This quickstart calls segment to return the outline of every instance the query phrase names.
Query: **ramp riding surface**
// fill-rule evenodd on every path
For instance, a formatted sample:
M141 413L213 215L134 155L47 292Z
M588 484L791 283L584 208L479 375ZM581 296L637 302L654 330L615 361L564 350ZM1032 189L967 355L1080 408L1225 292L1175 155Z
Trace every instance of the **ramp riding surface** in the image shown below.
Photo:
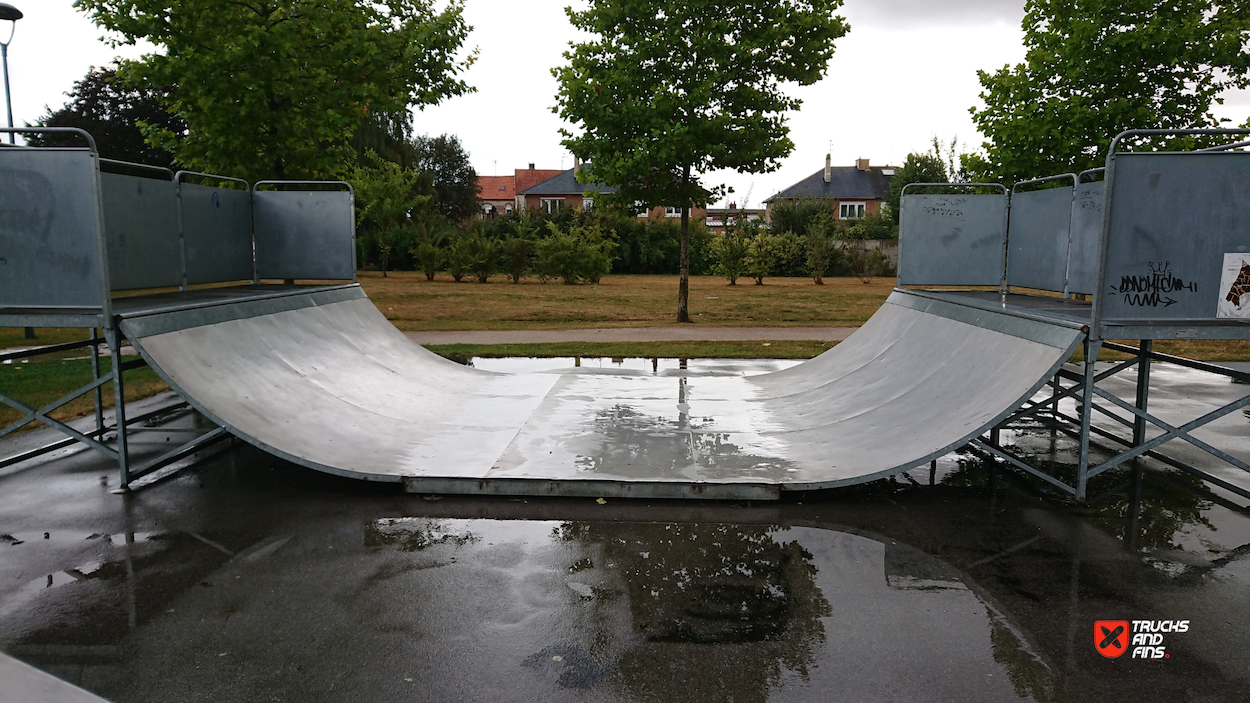
M459 365L430 353L394 328L355 285L267 300L122 317L122 330L158 373L196 408L246 441L297 464L349 477L406 483L410 491L668 497L775 498L781 490L808 490L863 482L912 468L961 446L989 429L1037 391L1081 343L1082 329L975 310L898 291L860 330L823 355L783 371L753 376L713 376L682 372L665 377L582 369L530 374L499 374Z

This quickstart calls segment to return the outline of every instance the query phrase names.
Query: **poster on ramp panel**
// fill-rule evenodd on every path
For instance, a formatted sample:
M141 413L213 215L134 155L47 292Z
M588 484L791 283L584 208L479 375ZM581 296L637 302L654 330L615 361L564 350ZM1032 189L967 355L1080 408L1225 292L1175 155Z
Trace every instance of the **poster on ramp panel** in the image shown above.
M1226 253L1221 273L1220 295L1216 318L1229 318L1250 320L1250 253Z

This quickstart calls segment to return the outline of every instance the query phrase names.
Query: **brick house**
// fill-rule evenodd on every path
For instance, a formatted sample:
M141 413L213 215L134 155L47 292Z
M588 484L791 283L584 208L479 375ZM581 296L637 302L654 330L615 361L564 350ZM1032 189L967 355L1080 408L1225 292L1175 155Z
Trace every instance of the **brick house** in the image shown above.
M771 210L778 203L809 199L826 200L837 219L857 219L869 214L879 214L888 195L895 168L890 166L878 167L871 166L868 159L858 159L855 166L833 168L828 154L824 169L786 188L764 201L766 208L765 220L771 222Z
M618 190L614 187L579 183L576 178L576 174L581 168L575 165L572 169L557 172L551 177L523 188L518 179L516 200L517 206L529 209L540 209L549 213L561 208L570 207L584 209L594 204L594 193L614 193Z
M545 169L536 169L535 164L530 163L526 169L515 169L512 176L478 176L478 195L482 203L482 218L489 218L514 212L517 208L524 207L523 199L518 197L519 192L563 172L559 170Z
M478 176L478 196L481 201L483 218L491 218L497 215L509 214L513 211L516 193L515 184L515 176Z

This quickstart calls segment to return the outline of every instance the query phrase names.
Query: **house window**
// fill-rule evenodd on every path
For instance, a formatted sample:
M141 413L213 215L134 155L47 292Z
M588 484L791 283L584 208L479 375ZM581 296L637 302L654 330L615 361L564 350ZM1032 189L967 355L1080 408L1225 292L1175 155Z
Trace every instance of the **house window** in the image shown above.
M583 210L588 211L592 209L594 205L595 199L590 197L583 198Z
M507 205L505 210L506 214L511 215L513 212L513 207L510 203L509 205Z
M841 202L839 219L858 219L864 217L866 208L865 202Z
M541 209L548 214L553 214L560 210L563 206L564 198L542 198L540 205Z
M680 217L682 213L682 208L670 206L665 206L665 217L669 218Z

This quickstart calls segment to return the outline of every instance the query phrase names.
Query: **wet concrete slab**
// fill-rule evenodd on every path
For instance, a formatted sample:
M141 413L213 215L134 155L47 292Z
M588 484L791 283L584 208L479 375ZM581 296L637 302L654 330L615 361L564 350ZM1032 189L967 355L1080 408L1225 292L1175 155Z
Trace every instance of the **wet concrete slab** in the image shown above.
M900 701L1238 701L1250 682L1250 512L1233 496L1155 464L1117 469L1095 479L1090 495L1108 494L1086 509L1060 503L1035 481L960 453L889 479L845 489L797 494L775 503L461 497L402 494L399 488L322 475L239 445L210 461L126 497L110 494L117 478L110 464L85 451L5 471L0 486L0 651L112 701L530 701ZM1187 632L1165 635L1166 659L1104 658L1093 643L1094 620L1189 620ZM1155 369L1164 386L1153 407L1164 416L1231 390L1213 376L1170 376ZM1073 443L1040 428L1016 430L1003 438L1034 458L1061 466L1074 463ZM141 435L140 454L203 428L203 419L188 415ZM1250 416L1239 412L1220 432L1243 453ZM715 374L706 362L684 372Z

